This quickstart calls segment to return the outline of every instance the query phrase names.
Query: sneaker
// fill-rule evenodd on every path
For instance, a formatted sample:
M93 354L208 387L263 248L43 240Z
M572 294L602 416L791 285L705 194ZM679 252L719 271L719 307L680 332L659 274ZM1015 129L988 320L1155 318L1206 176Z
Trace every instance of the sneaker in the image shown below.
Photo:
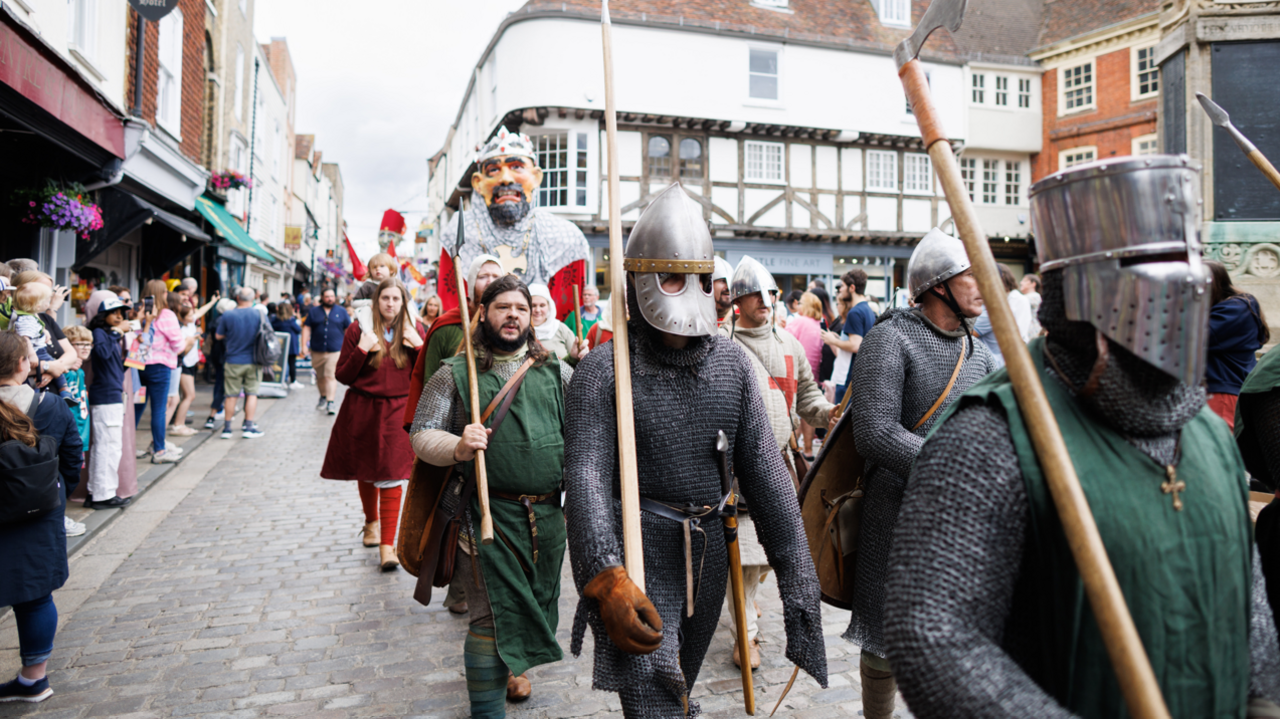
M326 409L328 415L332 416L337 414L337 410L333 401L328 401Z
M262 437L264 433L254 424L242 425L242 438L249 439Z
M225 412L221 410L214 413L213 418L218 421L223 421L225 418Z
M326 410L326 403L329 401L323 396L321 396L318 401L316 408L316 410L321 411Z
M210 416L205 420L203 427L204 430L212 430L216 429L219 419L214 416Z
M32 686L23 685L17 678L0 686L0 703L17 701L31 703L37 703L43 701L53 694L47 676L36 681Z
M65 532L67 537L74 537L83 535L86 531L86 525L75 521L64 515L64 524Z
M168 448L152 455L151 463L156 464L171 463L175 463L179 461L181 457L181 453L177 451L177 448Z
M232 439L234 435L230 423L225 423L221 435L221 439Z
M137 459L141 459L149 456L152 452L153 444L149 444L145 449L140 450L136 450L135 454Z
M304 386L301 382L294 381L289 384L290 389L295 390L300 390L304 388Z
M183 425L179 426L172 426L167 430L169 435L178 436L191 436L197 433L195 430Z

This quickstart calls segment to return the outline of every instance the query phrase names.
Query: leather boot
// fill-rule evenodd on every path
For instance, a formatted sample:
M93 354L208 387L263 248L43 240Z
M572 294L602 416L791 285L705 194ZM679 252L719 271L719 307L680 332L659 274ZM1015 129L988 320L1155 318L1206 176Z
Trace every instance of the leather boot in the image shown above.
M393 571L399 567L399 563L393 545L379 545L380 553L380 567L382 571Z
M375 521L364 524L362 541L364 547L372 547L379 546L380 542L379 535L379 522Z
M863 715L868 719L890 719L894 712L896 693L896 682L891 672L874 669L863 662L860 666L862 689Z
M516 676L512 675L507 679L507 700L513 702L518 702L526 700L531 696L531 684L525 675Z

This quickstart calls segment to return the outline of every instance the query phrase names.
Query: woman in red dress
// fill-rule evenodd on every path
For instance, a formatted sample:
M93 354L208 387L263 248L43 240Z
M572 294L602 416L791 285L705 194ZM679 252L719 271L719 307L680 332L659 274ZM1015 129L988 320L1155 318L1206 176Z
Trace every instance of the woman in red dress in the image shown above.
M373 298L372 327L362 327L355 321L347 328L336 369L336 380L349 387L332 431L321 474L324 479L357 480L365 516L364 546L380 546L380 568L386 572L399 567L394 548L403 487L412 470L414 453L402 425L412 370L423 345L426 330L410 316L407 291L395 278L387 278L379 284Z

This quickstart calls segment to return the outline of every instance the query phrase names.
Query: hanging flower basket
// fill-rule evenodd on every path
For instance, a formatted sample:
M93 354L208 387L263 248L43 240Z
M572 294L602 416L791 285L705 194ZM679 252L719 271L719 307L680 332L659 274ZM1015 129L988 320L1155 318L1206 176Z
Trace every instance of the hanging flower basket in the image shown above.
M210 182L214 188L225 191L246 188L252 188L252 180L239 172L229 170L211 175Z
M46 228L71 231L88 240L88 233L103 228L103 221L100 207L88 200L84 188L76 184L60 185L50 182L42 189L17 192L24 214L22 222Z

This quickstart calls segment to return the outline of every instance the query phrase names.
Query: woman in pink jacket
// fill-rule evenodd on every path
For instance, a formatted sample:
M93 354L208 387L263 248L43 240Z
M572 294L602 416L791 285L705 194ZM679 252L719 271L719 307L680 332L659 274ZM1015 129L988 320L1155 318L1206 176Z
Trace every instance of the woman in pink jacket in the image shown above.
M823 345L821 319L823 315L821 300L813 293L805 292L800 299L797 313L788 320L785 327L800 343L804 349L815 378L819 377ZM801 420L803 454L811 458L815 428Z
M151 404L152 463L175 463L181 456L181 447L166 447L166 408L170 382L179 357L188 347L176 314L167 307L168 290L164 280L154 279L146 283L143 293L143 308L139 316L142 321L140 344L146 365L139 373L142 385L147 390L142 404L135 404L135 425L140 421L146 404ZM150 312L146 310L146 299L152 299Z

